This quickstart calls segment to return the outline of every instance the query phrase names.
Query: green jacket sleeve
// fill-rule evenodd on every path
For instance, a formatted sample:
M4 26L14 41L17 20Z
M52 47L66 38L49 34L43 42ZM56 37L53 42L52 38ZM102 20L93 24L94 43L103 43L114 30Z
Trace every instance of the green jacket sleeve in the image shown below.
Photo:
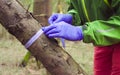
M108 21L99 20L91 22L86 23L85 27L83 29L84 39L82 40L86 43L93 43L94 45L101 46L105 46L115 44L119 42L120 42L120 16L113 16L115 17L111 17Z
M111 7L112 8L114 12L113 16L112 16L106 21L102 20L98 20L91 22L87 22L85 26L83 28L84 39L82 40L86 43L92 43L97 46L106 46L115 44L120 42L120 0L112 0Z

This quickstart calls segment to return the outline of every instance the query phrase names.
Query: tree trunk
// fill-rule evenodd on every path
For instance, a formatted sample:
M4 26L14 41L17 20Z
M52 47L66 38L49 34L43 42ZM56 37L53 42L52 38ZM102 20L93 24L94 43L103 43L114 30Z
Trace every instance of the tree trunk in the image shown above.
M34 16L38 22L40 22L42 26L47 26L48 24L48 19L52 12L52 6L51 8L52 2L51 4L52 0L34 0L33 13ZM36 65L38 65L38 66L42 65L41 62L42 61L36 61L40 63ZM51 75L47 70L46 73L47 75ZM41 68L40 66L39 68ZM37 59L36 58L36 60L37 60Z
M86 74L78 64L74 61L72 57L59 46L54 40L50 39L48 39L44 34L38 38L33 45L28 48L28 49L32 54L34 56L43 63L43 64L49 72L53 75L86 75ZM0 0L0 22L8 31L10 33L16 37L24 46L26 42L41 28L40 24L36 21L30 13L24 9L23 8L16 0Z
M39 22L43 25L41 26L45 26L48 25L48 20L47 20L51 14L52 13L52 9L51 4L52 0L34 0L34 4L33 13L35 17L38 21Z

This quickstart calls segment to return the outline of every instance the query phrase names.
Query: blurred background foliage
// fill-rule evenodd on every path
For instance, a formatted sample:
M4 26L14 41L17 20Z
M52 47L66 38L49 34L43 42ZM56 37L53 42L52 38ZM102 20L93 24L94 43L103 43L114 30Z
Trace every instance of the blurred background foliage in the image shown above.
M31 64L26 67L28 68L19 68L18 65L23 58L24 54L25 56L26 51L22 45L21 47L21 44L16 41L15 37L9 34L2 26L1 24L0 27L0 51L1 49L0 54L0 75L46 75L46 72L42 69L40 70L36 69L35 64L33 66L33 62L34 62L36 61L32 61L32 63L29 63ZM67 40L66 45L66 50L75 60L79 65L83 67L86 72L90 75L93 75L93 68L92 70L93 64L93 48L91 44L85 44L81 42L68 42ZM51 2L51 7L48 8L53 10L52 11L51 14L54 13L65 13L67 12L68 4L66 4L70 1L68 0L50 0ZM34 5L34 0L16 0L19 1L24 7L24 8L28 10L32 13L33 13ZM9 53L5 56L3 56L7 53L5 52ZM14 68L9 68L9 66L11 66ZM42 72L42 74L40 73L38 72ZM7 58L10 57L11 59ZM17 63L17 68L16 66ZM7 63L7 67L6 65Z

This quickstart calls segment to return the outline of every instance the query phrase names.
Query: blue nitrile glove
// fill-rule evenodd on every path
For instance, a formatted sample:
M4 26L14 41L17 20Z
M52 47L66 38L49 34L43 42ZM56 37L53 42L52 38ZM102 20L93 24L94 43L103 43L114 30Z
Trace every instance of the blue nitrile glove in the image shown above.
M50 24L57 23L63 21L67 23L72 24L72 15L70 14L62 14L56 13L51 16L50 17L48 20L48 21Z
M64 38L64 39L73 41L82 40L83 39L83 35L81 27L75 26L73 26L69 24L62 21L62 22L52 24L52 25L45 27L42 28L43 32L44 30L45 35L46 35L51 38L57 38L55 37L60 38Z

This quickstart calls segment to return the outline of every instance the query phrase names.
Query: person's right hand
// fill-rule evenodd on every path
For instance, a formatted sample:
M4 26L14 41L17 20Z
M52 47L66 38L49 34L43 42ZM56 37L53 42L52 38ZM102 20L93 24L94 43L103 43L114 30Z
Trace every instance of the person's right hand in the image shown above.
M57 23L63 21L67 23L72 24L72 15L70 14L62 14L56 13L51 16L50 17L48 20L48 21L50 24Z
M63 21L62 22L56 23L53 24L45 27L42 27L43 32L44 30L45 35L51 38L63 38L67 40L74 41L78 41L83 39L83 35L82 28L78 26L74 26Z

